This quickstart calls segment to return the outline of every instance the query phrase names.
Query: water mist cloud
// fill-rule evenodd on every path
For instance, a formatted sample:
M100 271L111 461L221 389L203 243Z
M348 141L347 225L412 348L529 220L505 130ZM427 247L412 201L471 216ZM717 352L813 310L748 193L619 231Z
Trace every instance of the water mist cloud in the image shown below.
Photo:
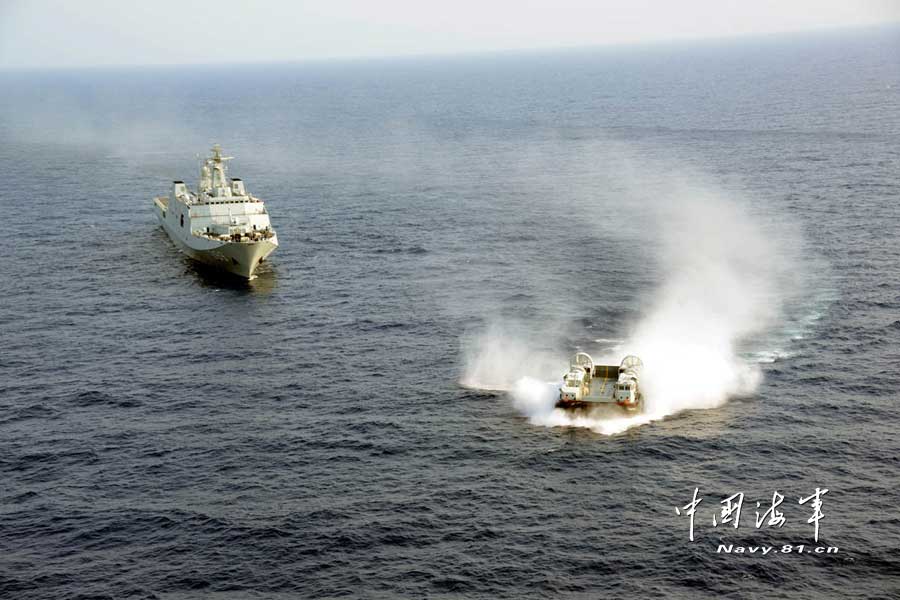
M645 363L644 384L647 413L664 415L690 408L707 408L720 405L731 396L753 392L760 379L759 367L740 357L738 345L749 336L763 333L777 320L782 308L783 274L792 262L779 247L779 236L772 232L767 235L762 224L753 216L723 195L703 190L682 187L674 191L676 202L663 212L659 233L662 241L660 261L664 278L648 315L637 324L627 343L628 348L643 357Z
M498 337L496 330L481 347L468 355L467 374L491 368L488 361L497 347L514 348L516 371L522 375L510 389L514 407L536 425L586 427L607 435L685 410L715 408L734 396L754 393L762 378L758 362L748 357L745 345L751 339L766 347L768 333L779 323L786 302L795 294L791 281L801 270L798 234L784 219L778 219L757 204L754 210L733 193L726 193L680 165L631 157L603 173L623 193L617 201L639 221L643 245L653 251L659 280L650 298L634 298L642 307L639 317L632 322L625 340L615 348L583 347L599 361L618 362L625 354L636 354L644 360L643 387L645 403L644 413L630 417L616 408L579 416L554 407L557 386L567 357L559 355L557 363L564 365L548 377L548 371L526 371L531 355L528 346L516 346L517 340Z
M567 363L564 357L547 349L538 348L536 338L527 332L526 327L520 323L509 321L493 321L485 331L475 335L466 342L465 357L466 368L460 383L466 387L497 391L512 391L521 378L527 376L540 376L548 378L562 372Z

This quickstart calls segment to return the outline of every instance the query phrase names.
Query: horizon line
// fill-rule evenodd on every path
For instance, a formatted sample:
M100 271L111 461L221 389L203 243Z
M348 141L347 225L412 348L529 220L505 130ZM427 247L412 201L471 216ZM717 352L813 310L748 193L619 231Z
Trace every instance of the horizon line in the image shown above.
M749 41L755 39L768 39L799 35L806 36L825 35L867 30L900 27L900 19L845 26L830 25L788 30L730 35L714 35L684 38L675 37L628 41L604 44L580 44L569 46L554 45L530 47L493 48L455 52L431 52L390 54L318 56L314 57L241 61L162 63L112 63L73 65L42 65L0 66L0 73L50 72L61 71L139 69L182 68L244 66L278 66L335 63L356 63L406 60L471 58L481 56L588 50L609 50L619 48L639 48L650 49L660 47Z

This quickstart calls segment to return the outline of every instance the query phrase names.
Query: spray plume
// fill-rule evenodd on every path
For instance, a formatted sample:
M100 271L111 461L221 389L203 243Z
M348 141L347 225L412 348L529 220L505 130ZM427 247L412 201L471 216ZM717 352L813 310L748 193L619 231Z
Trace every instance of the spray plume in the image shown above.
M644 214L653 236L645 242L656 250L662 282L623 342L594 356L597 363L617 364L625 354L638 354L645 366L641 383L646 407L641 415L628 416L616 407L579 416L554 407L559 381L565 363L560 356L555 362L542 355L537 361L526 348L492 330L482 337L477 351L470 354L467 373L499 372L517 410L536 425L586 427L608 435L688 409L714 408L735 396L751 394L762 380L758 364L744 357L740 346L748 339L762 339L777 321L789 292L788 277L798 262L792 255L794 231L747 210L713 188L698 186L696 180L670 175L654 181L643 174L639 191L632 193L631 202L636 214ZM554 373L545 368L553 363L558 367Z

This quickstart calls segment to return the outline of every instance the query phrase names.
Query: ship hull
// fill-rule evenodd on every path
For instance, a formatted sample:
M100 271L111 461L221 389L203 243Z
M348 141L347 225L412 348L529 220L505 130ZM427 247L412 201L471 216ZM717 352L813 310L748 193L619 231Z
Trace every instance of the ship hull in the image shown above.
M265 240L250 242L225 242L212 240L188 234L183 236L179 230L173 230L171 223L165 219L161 210L157 206L156 215L158 220L163 229L179 250L191 258L199 262L239 277L252 280L257 267L278 247L277 236Z
M558 399L555 405L558 408L570 410L576 410L589 411L598 407L603 407L616 406L629 413L636 412L640 407L640 403L630 404L621 403L613 401L607 402L576 400L566 400Z

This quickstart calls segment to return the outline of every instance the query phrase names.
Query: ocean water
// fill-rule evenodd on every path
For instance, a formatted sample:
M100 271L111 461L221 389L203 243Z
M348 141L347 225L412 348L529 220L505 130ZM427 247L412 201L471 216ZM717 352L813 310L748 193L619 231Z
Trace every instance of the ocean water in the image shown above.
M0 269L0 595L11 599L466 598L888 598L900 596L900 242L900 29L890 28L705 43L463 57L249 66L0 73L0 198L7 255ZM267 202L281 245L256 280L242 284L199 268L179 254L154 221L150 198L166 193L172 179L196 180L197 159L216 141L233 157L230 171ZM546 407L546 396L576 349L614 360L632 350L644 357L652 418L623 421L621 414L574 418ZM838 553L724 554L718 546L838 547ZM785 526L755 528L754 511L765 512L775 490L784 495ZM723 499L745 493L740 527L711 525ZM827 487L816 543L811 504L797 501ZM683 513L698 487L693 543Z

